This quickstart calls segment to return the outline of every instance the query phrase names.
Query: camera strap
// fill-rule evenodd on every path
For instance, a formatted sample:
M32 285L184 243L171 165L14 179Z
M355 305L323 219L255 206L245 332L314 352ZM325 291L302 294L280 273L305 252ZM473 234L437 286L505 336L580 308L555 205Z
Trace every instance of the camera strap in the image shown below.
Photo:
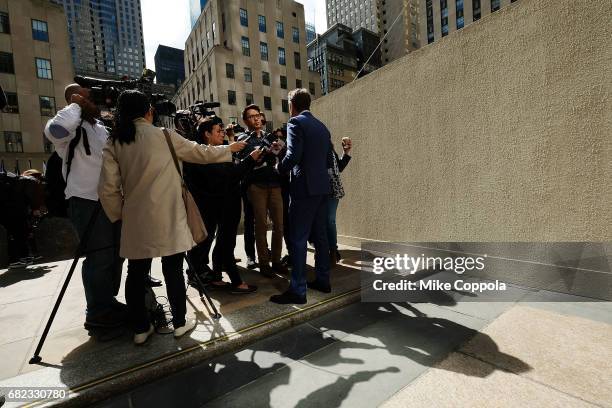
M67 167L65 180L68 181L68 177L71 169L71 164L74 157L74 152L81 138L83 138L83 143L85 150L87 156L91 155L91 152L89 143L85 129L82 126L83 121L82 119L79 125L76 130L76 134L74 138L70 141L69 145L68 154L66 161L66 167Z

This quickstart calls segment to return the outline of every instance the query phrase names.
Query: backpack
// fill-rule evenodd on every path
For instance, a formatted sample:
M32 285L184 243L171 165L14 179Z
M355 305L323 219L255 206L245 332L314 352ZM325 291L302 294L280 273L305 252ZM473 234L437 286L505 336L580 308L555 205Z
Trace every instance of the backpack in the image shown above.
M57 152L53 152L48 160L46 168L45 176L47 188L46 197L47 208L50 215L60 217L67 217L67 211L68 205L65 195L65 191L75 149L82 137L84 147L87 155L91 155L91 152L86 132L80 124L76 131L75 137L70 141L66 163L67 167L66 178L64 179L62 171L63 165L63 161Z

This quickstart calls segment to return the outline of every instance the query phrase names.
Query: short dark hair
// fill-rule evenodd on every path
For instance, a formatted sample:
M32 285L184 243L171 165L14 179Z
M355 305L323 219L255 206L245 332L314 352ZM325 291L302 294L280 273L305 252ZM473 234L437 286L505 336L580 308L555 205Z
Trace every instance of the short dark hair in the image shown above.
M251 109L257 110L260 114L261 112L261 110L259 106L254 104L251 104L244 108L244 109L242 112L242 119L245 120L246 120L246 115L248 110L253 110Z
M222 125L223 123L220 117L214 116L207 116L198 124L197 129L197 134L203 141L205 136L205 132L211 133L214 125Z
M293 90L289 92L288 97L289 101L297 112L301 112L310 108L311 101L311 97L309 91L303 88L299 88Z

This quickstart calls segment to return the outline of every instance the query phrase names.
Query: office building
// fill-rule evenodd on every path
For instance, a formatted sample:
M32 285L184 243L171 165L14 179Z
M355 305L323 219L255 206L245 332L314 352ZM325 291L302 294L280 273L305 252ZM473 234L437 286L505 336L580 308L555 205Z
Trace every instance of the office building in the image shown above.
M251 1L229 0L208 0L185 44L185 79L174 100L177 106L184 108L198 101L218 101L222 106L215 111L225 120L241 122L241 112L246 105L253 103L258 104L266 116L268 129L282 126L289 118L287 92L297 87L308 89L314 98L320 96L319 73L308 71L304 9L303 4L290 0L271 0Z
M337 23L313 41L308 44L308 68L321 74L321 94L327 94L353 81L357 76L361 77L373 71L381 66L380 51L377 47L379 40L378 34L364 28L353 31L350 27Z
M155 63L156 81L159 84L172 85L177 89L185 78L184 59L184 51L180 49L159 45L156 51L154 59Z
M140 77L145 66L145 58L142 25L142 17L140 0L53 0L63 5L67 16L72 58L76 74L114 78L126 77L131 78L136 78Z
M65 86L73 81L74 74L70 56L69 40L66 25L66 17L62 7L49 1L33 0L0 0L0 83L8 99L8 105L0 115L0 158L4 164L6 170L14 171L16 167L22 172L31 167L43 171L43 163L53 151L53 146L43 137L43 130L49 118L65 105L64 92Z

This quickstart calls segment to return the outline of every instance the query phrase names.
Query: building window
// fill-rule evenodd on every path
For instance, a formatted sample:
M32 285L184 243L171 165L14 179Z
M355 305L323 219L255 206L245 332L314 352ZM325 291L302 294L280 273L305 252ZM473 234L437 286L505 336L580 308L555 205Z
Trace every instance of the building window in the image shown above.
M282 108L282 112L287 113L289 112L288 101L287 99L282 99L281 102Z
M268 47L267 43L263 42L260 42L260 48L261 60L266 61L268 61Z
M4 12L0 12L0 33L3 33L10 34L10 24L9 17L8 13Z
M48 30L48 26L46 22L38 20L32 19L32 31L33 39L36 40L48 42L49 40Z
M236 105L236 92L232 90L228 90L228 104L231 105Z
M301 57L299 52L294 52L294 64L296 69L301 69Z
M481 17L481 0L473 0L473 20L475 21L480 19Z
M457 29L460 29L464 27L464 0L456 0L456 21Z
M310 94L314 96L315 94L315 86L314 82L309 82L309 90Z
M240 8L239 14L240 16L240 24L245 27L248 27L248 15L247 10Z
M250 56L250 47L249 38L247 37L242 36L241 39L242 52L244 56Z
M280 38L284 38L284 24L281 22L276 21L276 27L277 37Z
M427 0L426 3L427 28L427 33L428 43L432 43L434 40L434 28L433 7L432 0Z
M244 70L244 78L245 82L252 82L252 73L251 68L245 67Z
M259 31L263 33L266 33L266 21L265 16L259 15L258 18L259 27Z
M301 89L302 87L302 83L301 79L296 79L296 88Z
M13 57L12 53L0 52L0 72L14 74L14 68Z
M296 27L292 27L292 38L294 43L299 43L299 29Z
M262 81L263 85L270 86L270 76L269 72L263 71L262 74Z
M38 78L47 79L53 79L52 74L51 61L46 59L38 58L36 58L35 61L36 62L37 76Z
M7 105L5 109L5 112L10 113L19 113L18 98L17 94L12 92L5 92L7 103Z
M264 97L264 106L265 110L272 110L272 108L271 97L265 96Z
M280 78L280 85L282 89L287 89L287 77L281 75Z
M5 147L5 152L18 153L23 152L23 145L22 136L20 132L4 131Z
M441 30L442 36L447 36L449 31L448 26L448 0L440 0L441 16Z
M56 109L55 98L53 97L45 96L41 96L39 97L40 103L40 111L42 116L54 116L56 113Z
M500 9L500 0L491 0L491 12L494 12Z
M254 103L254 99L253 94L249 93L246 93L246 101L245 101L247 106L252 104Z
M229 63L226 63L226 77L228 78L232 78L232 80L235 76L234 75L234 65Z
M284 48L280 47L278 49L278 63L281 65L286 65L285 50Z

